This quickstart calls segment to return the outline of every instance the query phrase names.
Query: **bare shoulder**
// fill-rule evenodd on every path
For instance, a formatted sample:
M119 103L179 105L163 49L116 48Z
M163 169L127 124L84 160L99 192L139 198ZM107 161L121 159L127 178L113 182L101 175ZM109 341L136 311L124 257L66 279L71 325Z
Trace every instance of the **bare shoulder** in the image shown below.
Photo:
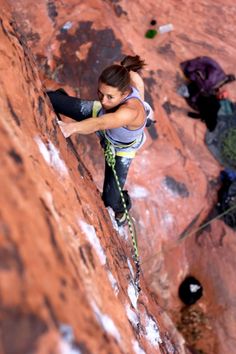
M117 114L122 116L124 115L128 116L127 115L131 116L135 118L138 114L140 107L141 102L139 100L135 99L131 99L129 100L128 100L120 106L118 110L116 112Z
M145 114L145 112L142 104L138 99L134 98L135 99L131 99L126 102L115 112L117 116L117 120L121 121L123 122L123 126L125 125L132 129L134 128L135 129L139 127L143 122Z
M142 83L143 83L143 80L141 76L137 72L131 71L130 72L130 77L133 82Z
M136 120L137 116L138 115L137 110L132 107L125 104L124 104L118 108L114 113L107 113L103 115L103 119L100 119L96 118L99 122L99 128L98 130L110 129L117 128L119 127L132 125Z
M130 72L131 85L135 87L139 92L142 99L144 99L144 82L142 78L137 72L131 71Z

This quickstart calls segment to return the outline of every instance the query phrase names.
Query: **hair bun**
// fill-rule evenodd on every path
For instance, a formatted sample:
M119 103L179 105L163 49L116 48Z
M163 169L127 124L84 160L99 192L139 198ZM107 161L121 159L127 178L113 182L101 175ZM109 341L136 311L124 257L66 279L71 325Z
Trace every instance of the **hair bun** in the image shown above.
M129 71L133 71L137 72L143 68L146 65L144 61L137 55L135 56L127 56L123 58L123 59L120 63L120 65L126 68L128 72Z

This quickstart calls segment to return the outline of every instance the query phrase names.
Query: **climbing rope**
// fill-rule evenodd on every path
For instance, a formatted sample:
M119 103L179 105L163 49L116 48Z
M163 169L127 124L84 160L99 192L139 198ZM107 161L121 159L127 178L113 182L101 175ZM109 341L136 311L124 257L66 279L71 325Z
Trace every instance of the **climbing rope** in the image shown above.
M190 232L185 232L181 235L177 241L179 243L188 237L189 237L194 234L197 233L203 229L207 226L211 224L213 221L221 218L229 213L235 209L236 209L236 204L226 210L220 214L217 215L200 226L196 229Z
M121 188L118 176L115 167L116 162L115 157L115 150L111 143L107 140L106 141L106 145L104 151L105 158L107 163L110 168L111 166L115 179L120 195L125 212L126 217L128 224L129 232L131 236L133 247L133 259L135 264L136 270L135 278L134 279L134 284L137 292L138 294L141 290L140 285L140 263L138 249L137 241L137 237L134 223L133 223L132 219L129 214L125 200L123 192Z
M146 263L153 259L155 256L155 259L158 255L163 254L172 250L175 248L187 238L197 233L209 225L215 220L219 219L226 215L235 209L236 209L236 204L231 207L209 220L205 223L193 230L191 232L187 231L181 234L181 235L177 240L173 246L168 247L165 249L158 252L151 256L146 260L143 261L142 264Z
M106 145L104 149L104 153L107 163L112 169L117 185L121 198L123 206L125 210L126 217L128 224L129 230L131 237L134 251L133 258L135 265L136 269L136 273L134 279L134 283L137 294L141 291L140 284L140 263L138 249L136 233L135 227L127 209L126 203L124 197L117 174L115 168L116 161L115 158L115 150L111 143L106 139ZM72 151L76 156L79 161L79 156L70 138L68 138L67 141ZM60 113L56 113L58 120L61 121L61 118L59 114Z

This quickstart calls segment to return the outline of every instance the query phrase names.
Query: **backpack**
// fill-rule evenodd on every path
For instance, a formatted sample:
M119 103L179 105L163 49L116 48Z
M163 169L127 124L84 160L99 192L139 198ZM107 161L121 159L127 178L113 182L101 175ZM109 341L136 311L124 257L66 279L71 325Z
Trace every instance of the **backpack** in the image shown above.
M188 80L188 86L189 96L187 99L187 103L194 109L199 111L199 107L204 114L204 108L206 108L209 102L208 101L209 98L214 101L214 105L216 105L214 98L217 94L220 87L227 83L231 82L235 80L235 76L232 74L227 75L218 63L213 59L209 57L205 56L201 56L193 59L182 62L180 64L181 69L185 76ZM217 106L213 109L217 111Z
M193 59L182 62L180 66L186 78L193 83L195 83L197 87L200 92L211 93L217 88L223 85L227 79L227 76L224 71L221 67L216 61L209 57L205 56L201 56Z

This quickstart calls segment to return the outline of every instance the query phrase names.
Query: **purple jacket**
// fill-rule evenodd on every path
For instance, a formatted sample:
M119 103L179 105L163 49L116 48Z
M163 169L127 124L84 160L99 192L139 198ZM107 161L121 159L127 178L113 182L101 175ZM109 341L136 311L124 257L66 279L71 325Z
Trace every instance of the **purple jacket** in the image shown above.
M205 56L201 56L203 57L198 57L191 60L185 61L179 64L184 74L190 81L195 82L199 89L199 91L209 93L221 83L227 79L227 76L223 70L217 62L209 57Z

